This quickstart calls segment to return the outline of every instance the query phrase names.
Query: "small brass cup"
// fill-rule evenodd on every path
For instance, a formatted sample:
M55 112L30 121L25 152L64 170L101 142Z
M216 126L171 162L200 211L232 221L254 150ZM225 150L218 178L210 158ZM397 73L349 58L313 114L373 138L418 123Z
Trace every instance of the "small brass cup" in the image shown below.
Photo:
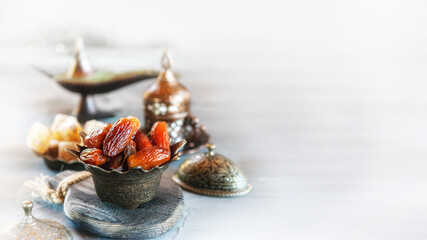
M80 160L80 152L84 150L84 147L79 146L80 151L76 151L69 149L65 149L71 154L75 156L80 162L84 164L85 169L91 173L97 195L102 201L117 204L127 209L135 209L141 204L150 201L156 196L162 174L168 167L170 163L179 159L180 155L179 150L185 145L186 141L183 140L171 146L171 158L168 162L149 170L145 170L140 167L133 168L123 172L115 170L106 170L100 167L89 164L87 164Z

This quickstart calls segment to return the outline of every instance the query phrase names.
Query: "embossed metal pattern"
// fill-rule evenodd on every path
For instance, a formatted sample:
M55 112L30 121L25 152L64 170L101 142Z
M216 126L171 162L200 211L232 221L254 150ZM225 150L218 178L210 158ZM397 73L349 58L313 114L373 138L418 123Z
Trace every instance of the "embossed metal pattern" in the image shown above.
M160 118L162 117L177 118L181 118L181 119L185 118L188 114L188 109L189 107L187 105L180 102L160 102L151 100L147 100L145 103L145 111L146 115L148 115L152 117L156 117Z
M184 147L183 153L186 154L191 154L203 148L207 147L208 143L209 143L210 135L207 133L206 128L203 124L200 124L200 122L198 118L194 116L190 116L185 119L184 124L185 129L184 134L184 138L187 142L187 143Z
M186 190L206 195L219 196L237 196L246 194L251 191L252 187L247 181L243 174L233 162L221 155L213 153L214 146L210 145L210 149L209 153L196 154L183 162L174 176L173 180Z
M86 169L91 172L97 195L103 201L120 205L128 209L133 209L137 207L141 204L149 201L154 198L161 179L161 175L167 168L169 164L165 164L162 168L157 168L148 172L143 172L138 169L132 169L127 172L127 174L123 174L107 173L91 167L90 165L85 165Z
M69 240L73 239L71 234L68 229L59 223L51 220L43 219L38 219L33 216L31 212L32 211L33 203L30 201L25 201L22 204L25 212L25 216L21 223L16 226L12 229L10 233L11 239L16 239L37 240L41 239L46 240Z
M179 186L188 191L199 194L204 195L216 197L236 197L245 195L249 193L252 189L252 185L248 183L247 188L240 191L234 191L214 190L197 188L190 185L189 185L181 180L177 174L175 174L172 178Z

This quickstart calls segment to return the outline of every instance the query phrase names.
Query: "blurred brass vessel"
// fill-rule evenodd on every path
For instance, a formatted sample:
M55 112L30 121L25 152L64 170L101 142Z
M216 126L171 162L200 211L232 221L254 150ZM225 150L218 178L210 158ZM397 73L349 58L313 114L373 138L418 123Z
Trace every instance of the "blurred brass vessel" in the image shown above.
M37 68L38 71L53 79L62 87L72 92L80 94L80 102L73 111L73 115L77 117L80 122L84 122L93 119L100 119L114 116L114 112L104 111L100 110L96 107L94 95L97 94L107 93L137 82L156 77L159 71L149 70L151 69L118 73L107 71L94 70L91 65L89 60L85 52L83 41L80 37L75 42L72 60L68 71L54 75L43 69Z
M184 139L185 124L185 120L190 114L190 100L191 96L189 91L181 84L177 80L174 73L171 71L172 61L169 51L165 50L161 60L162 69L154 83L150 85L143 95L145 123L145 132L149 132L153 124L158 121L165 121L168 125L168 129L172 144L180 141Z

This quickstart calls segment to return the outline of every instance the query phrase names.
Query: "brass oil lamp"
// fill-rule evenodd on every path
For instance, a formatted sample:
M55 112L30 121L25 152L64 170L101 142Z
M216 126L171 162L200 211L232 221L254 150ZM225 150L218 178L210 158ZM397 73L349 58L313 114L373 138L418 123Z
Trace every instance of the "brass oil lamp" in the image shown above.
M94 97L95 94L107 93L128 85L147 79L154 78L158 75L158 72L149 69L118 73L102 70L95 70L91 65L84 48L83 38L79 38L75 40L72 60L68 71L53 75L42 69L38 70L49 77L54 79L59 85L68 90L80 94L80 104L73 110L73 114L77 117L80 122L84 122L93 119L101 119L111 117L116 115L112 112L97 110Z

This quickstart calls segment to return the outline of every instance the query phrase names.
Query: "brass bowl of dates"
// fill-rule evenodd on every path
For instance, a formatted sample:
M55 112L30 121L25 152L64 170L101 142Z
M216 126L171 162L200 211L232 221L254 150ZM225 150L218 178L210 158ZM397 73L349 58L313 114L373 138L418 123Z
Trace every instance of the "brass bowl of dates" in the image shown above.
M70 149L66 149L67 152L75 157L84 164L85 169L92 173L92 177L97 195L102 201L117 204L128 209L135 209L141 204L149 201L155 197L161 178L162 173L166 170L171 162L179 159L180 155L179 151L185 145L186 141L182 141L170 146L170 142L166 122L158 122L153 125L151 132L147 136L140 129L140 121L136 118L131 116L119 119L115 124L109 124L103 128L94 129L87 134L82 132L83 145L77 145L78 150Z

